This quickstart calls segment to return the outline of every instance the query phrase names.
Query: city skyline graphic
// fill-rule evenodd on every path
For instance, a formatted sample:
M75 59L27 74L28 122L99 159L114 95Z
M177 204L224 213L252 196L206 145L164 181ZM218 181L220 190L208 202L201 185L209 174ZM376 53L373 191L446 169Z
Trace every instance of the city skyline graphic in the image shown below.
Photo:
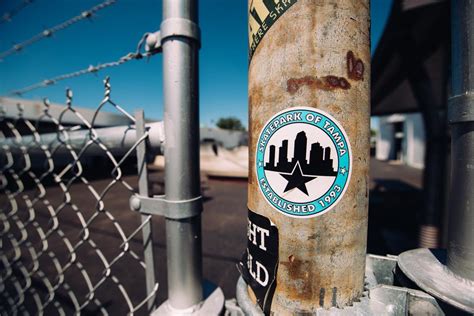
M264 166L264 170L273 171L283 173L293 173L296 171L306 176L335 176L338 174L333 167L333 160L331 157L331 147L324 147L318 142L312 143L310 146L309 161L306 159L307 153L308 140L305 131L301 131L296 134L294 141L294 147L293 158L289 160L288 145L289 139L283 139L278 149L278 160L276 160L276 145L269 145L269 159Z

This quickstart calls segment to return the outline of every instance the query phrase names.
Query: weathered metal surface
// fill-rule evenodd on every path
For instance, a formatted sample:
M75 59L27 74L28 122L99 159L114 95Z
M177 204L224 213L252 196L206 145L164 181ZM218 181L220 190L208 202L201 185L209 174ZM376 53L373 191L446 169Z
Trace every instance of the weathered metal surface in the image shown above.
M279 5L292 4L264 34L254 52L249 65L249 115L250 119L249 152L249 178L248 205L249 209L270 219L278 227L280 243L276 290L272 302L271 311L281 315L297 312L311 312L319 308L341 307L349 305L361 297L363 291L367 228L368 186L370 54L369 31L369 1L293 0L280 0ZM292 218L278 212L269 205L260 191L256 179L255 160L256 142L266 121L276 113L294 106L313 107L329 113L342 125L348 136L352 150L352 176L347 190L341 201L326 214L310 218ZM257 6L265 5L265 1L249 0L249 8Z
M385 257L381 256L367 255L366 259L367 263L365 272L366 280L366 287L362 297L351 305L343 308L337 308L333 307L329 309L319 308L310 315L326 315L331 316L354 315L391 315L395 316L414 315L444 315L443 311L438 304L434 297L421 291L401 287L393 286L394 276L394 271L397 261L397 257L391 256ZM252 301L247 289L247 285L241 277L237 284L236 294L239 305L245 315L263 315L262 311Z

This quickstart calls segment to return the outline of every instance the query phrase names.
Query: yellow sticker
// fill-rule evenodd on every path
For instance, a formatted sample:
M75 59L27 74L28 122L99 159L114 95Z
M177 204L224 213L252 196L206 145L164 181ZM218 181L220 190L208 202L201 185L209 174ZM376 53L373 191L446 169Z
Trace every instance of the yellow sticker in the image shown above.
M283 13L287 11L291 6L297 2L297 0L251 0L249 3L249 12L248 16L249 28L249 60L251 59L258 45L268 30Z

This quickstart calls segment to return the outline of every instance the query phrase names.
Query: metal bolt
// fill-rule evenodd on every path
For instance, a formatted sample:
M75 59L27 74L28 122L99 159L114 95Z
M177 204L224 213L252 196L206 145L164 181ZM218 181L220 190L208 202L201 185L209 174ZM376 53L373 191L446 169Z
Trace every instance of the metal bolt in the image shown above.
M146 44L145 49L148 53L148 51L152 51L159 48L161 46L160 37L160 32L158 31L159 32L151 33L146 37Z
M138 211L140 210L141 204L139 198L135 197L137 196L132 196L130 200L130 206L133 210Z

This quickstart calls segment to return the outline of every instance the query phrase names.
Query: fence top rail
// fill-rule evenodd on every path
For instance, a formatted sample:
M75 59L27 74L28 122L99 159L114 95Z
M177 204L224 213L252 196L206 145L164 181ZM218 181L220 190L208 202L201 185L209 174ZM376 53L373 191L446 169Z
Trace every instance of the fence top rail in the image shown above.
M37 139L34 135L24 136L19 140L14 137L0 138L0 146L6 146L12 151L21 149L23 147L29 148L29 153L44 152L44 147L40 147L39 145L51 148L57 147L60 151L67 151L72 149L80 151L85 146L89 147L87 153L100 153L104 150L96 144L89 146L88 143L93 139L99 139L101 143L107 146L109 151L117 155L128 153L131 149L135 148L138 137L135 125L124 125L120 126L98 128L94 128L92 133L90 129L71 130L67 132L67 140L65 140L56 133L49 133L43 134ZM157 154L161 154L161 147L164 141L164 131L163 122L153 122L155 123L146 124L145 128L149 146L150 153ZM68 147L61 146L65 141L68 145Z
M4 113L4 118L18 118L19 110L20 105L22 108L22 118L29 120L35 120L42 115L43 115L46 108L43 100L29 100L17 98L0 97L0 108ZM101 127L123 125L129 124L130 120L125 116L123 114L100 111L95 121L95 127ZM83 125L83 121L71 112L66 112L62 118L62 124L79 125ZM65 104L49 103L48 111L52 118L58 119L61 113L66 106ZM86 120L90 122L97 110L93 109L88 109L75 106L75 108ZM45 117L42 121L50 121L49 117Z

